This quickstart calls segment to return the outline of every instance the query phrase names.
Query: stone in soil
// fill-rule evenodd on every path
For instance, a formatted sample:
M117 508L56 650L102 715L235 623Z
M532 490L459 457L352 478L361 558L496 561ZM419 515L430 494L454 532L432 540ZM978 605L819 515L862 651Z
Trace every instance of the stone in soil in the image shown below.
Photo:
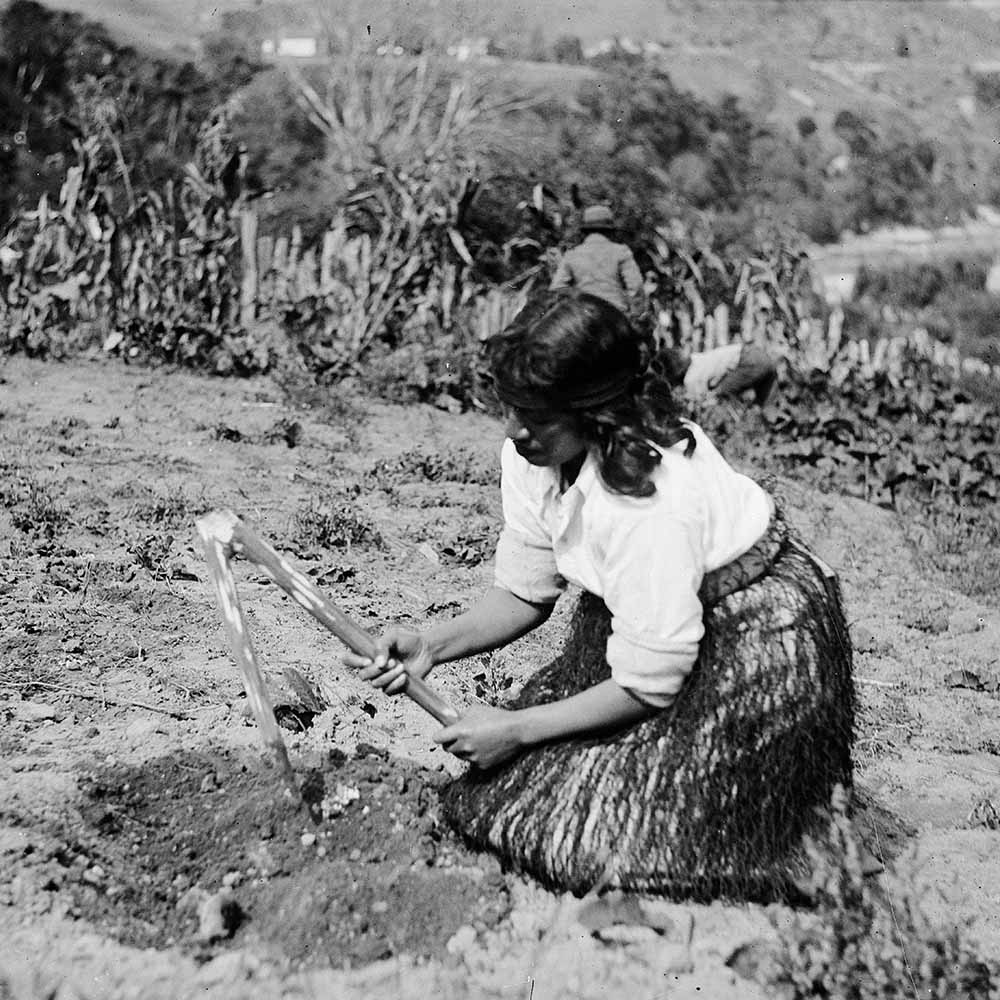
M452 836L439 820L437 788L446 778L409 762L370 755L349 758L335 751L311 769L298 768L305 804L299 807L283 795L278 775L258 757L184 752L131 767L103 767L80 777L82 825L64 834L63 858L84 858L90 870L97 864L121 890L111 895L77 875L80 866L68 866L66 885L80 914L122 942L139 947L163 947L176 942L206 960L229 948L250 949L263 959L295 968L358 965L401 953L418 956L443 955L456 932L474 923L493 927L510 908L505 879ZM217 898L228 882L227 895L240 918L218 935L200 927L195 899ZM208 792L202 783L206 772L214 774L217 787ZM242 873L238 886L232 872Z

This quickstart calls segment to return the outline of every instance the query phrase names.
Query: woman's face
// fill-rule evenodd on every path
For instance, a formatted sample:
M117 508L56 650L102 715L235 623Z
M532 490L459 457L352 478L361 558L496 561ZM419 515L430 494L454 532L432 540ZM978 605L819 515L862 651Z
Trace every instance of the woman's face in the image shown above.
M511 438L519 454L532 465L558 467L580 456L587 449L587 443L581 434L577 418L571 413L541 408L522 408L505 405L506 435Z

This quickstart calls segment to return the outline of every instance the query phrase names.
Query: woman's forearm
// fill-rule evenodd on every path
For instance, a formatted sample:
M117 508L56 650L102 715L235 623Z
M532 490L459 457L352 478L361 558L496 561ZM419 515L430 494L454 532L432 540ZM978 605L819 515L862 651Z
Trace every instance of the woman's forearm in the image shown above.
M608 679L565 699L516 711L519 740L524 747L568 736L614 730L646 718L657 710L635 698L613 680Z
M435 665L498 648L522 636L547 620L552 610L552 605L530 603L501 588L494 587L473 607L449 621L441 623L423 633Z

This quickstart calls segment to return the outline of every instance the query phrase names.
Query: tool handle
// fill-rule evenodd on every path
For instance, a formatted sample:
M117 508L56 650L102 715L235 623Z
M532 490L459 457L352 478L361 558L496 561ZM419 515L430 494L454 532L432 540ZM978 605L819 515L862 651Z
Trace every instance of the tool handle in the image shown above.
M339 608L334 602L321 592L311 580L231 513L226 511L226 522L230 531L229 542L233 549L240 552L263 569L271 579L327 629L358 655L373 659L376 651L376 644L372 636ZM444 726L458 721L459 713L419 677L407 674L407 685L403 692Z
M407 683L405 692L413 701L430 714L444 726L450 725L459 720L459 713L442 698L422 679L413 675L407 674Z

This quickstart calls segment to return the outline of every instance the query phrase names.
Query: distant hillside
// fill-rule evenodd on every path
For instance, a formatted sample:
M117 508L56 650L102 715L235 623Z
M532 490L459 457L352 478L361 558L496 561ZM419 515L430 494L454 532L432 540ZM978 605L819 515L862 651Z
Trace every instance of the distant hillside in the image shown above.
M418 35L442 47L461 38L486 37L508 51L549 53L560 36L577 36L585 46L614 37L664 46L660 61L678 86L712 101L730 92L754 115L791 132L806 117L814 121L827 148L837 145L832 122L845 109L886 131L895 127L916 131L935 142L939 177L952 179L982 202L1000 202L996 136L1000 134L1000 73L994 79L995 101L976 93L975 67L997 60L1000 53L1000 0L581 0L538 0L533 4L502 0L311 0L284 3L225 0L63 0L58 4L105 23L114 33L135 45L195 53L199 37L220 27L224 12L237 10L268 11L287 34L353 32L366 38L407 43ZM588 70L549 62L519 62L506 68L524 90L561 100L569 97ZM465 64L495 78L496 64Z
M823 123L845 107L916 124L942 138L953 138L976 159L995 150L997 112L981 108L959 110L959 101L973 94L972 64L998 59L1000 52L1000 4L977 0L954 0L950 3L909 0L616 0L540 0L531 5L505 0L426 0L401 6L384 0L324 0L256 4L251 0L168 0L63 0L58 5L101 21L130 43L193 50L199 36L219 26L222 12L239 9L281 9L289 34L311 30L310 25L370 24L373 38L390 38L419 29L455 40L463 34L550 45L561 35L576 35L585 45L616 36L666 45L665 63L676 83L708 98L730 92L776 119L792 122L805 113Z
M80 0L59 0L43 3L46 7L78 12L89 19L102 22L121 42L158 51L169 50L193 52L197 45L197 40L204 28L198 13L205 10L205 4L195 0Z

